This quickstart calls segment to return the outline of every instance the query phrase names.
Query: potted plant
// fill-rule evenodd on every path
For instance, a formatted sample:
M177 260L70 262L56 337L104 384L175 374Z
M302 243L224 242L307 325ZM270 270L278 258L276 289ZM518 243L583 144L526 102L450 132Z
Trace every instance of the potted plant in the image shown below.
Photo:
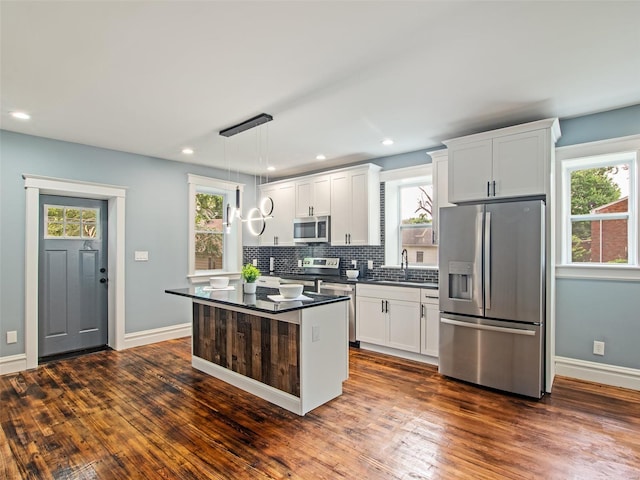
M261 273L259 269L251 264L247 263L242 269L241 274L245 282L243 286L245 293L256 293L256 281Z

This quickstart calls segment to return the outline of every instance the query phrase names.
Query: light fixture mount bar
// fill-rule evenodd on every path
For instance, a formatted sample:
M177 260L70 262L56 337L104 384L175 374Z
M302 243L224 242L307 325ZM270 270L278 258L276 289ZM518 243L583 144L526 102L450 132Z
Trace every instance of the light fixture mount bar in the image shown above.
M273 118L270 114L262 113L261 114L251 118L241 123L225 129L220 131L219 134L222 136L229 137L245 131L268 122L273 120Z

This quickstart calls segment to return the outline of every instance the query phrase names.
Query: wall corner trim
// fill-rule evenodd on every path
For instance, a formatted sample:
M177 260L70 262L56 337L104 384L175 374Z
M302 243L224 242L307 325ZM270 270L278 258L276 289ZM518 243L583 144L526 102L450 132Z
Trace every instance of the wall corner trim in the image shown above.
M564 357L556 356L555 361L557 375L569 377L603 384L618 387L626 388L640 391L640 369L636 369Z

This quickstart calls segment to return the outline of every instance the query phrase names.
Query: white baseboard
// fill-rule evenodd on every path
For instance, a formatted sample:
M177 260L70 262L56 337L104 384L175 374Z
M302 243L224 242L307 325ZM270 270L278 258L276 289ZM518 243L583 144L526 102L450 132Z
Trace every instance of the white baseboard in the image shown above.
M19 372L27 369L26 354L22 353L22 354L11 355L11 356L0 357L0 374L6 374Z
M436 366L438 366L438 358L417 353L405 351L389 347L372 344L360 341L360 348L362 349L398 357L409 360L412 360Z
M564 376L608 385L636 390L640 390L640 370L636 369L569 358L556 356L555 359L556 371L556 375Z
M175 339L190 336L192 335L192 323L185 323L176 325L125 334L124 345L124 349Z

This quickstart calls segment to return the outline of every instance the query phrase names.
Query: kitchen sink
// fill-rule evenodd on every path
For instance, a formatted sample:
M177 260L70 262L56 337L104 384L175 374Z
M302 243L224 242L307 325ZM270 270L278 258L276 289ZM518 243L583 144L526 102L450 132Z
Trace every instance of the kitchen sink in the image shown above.
M371 282L380 284L402 286L411 286L425 288L438 289L438 283L419 282L408 280L401 279L395 280L379 279L381 280L371 280Z

